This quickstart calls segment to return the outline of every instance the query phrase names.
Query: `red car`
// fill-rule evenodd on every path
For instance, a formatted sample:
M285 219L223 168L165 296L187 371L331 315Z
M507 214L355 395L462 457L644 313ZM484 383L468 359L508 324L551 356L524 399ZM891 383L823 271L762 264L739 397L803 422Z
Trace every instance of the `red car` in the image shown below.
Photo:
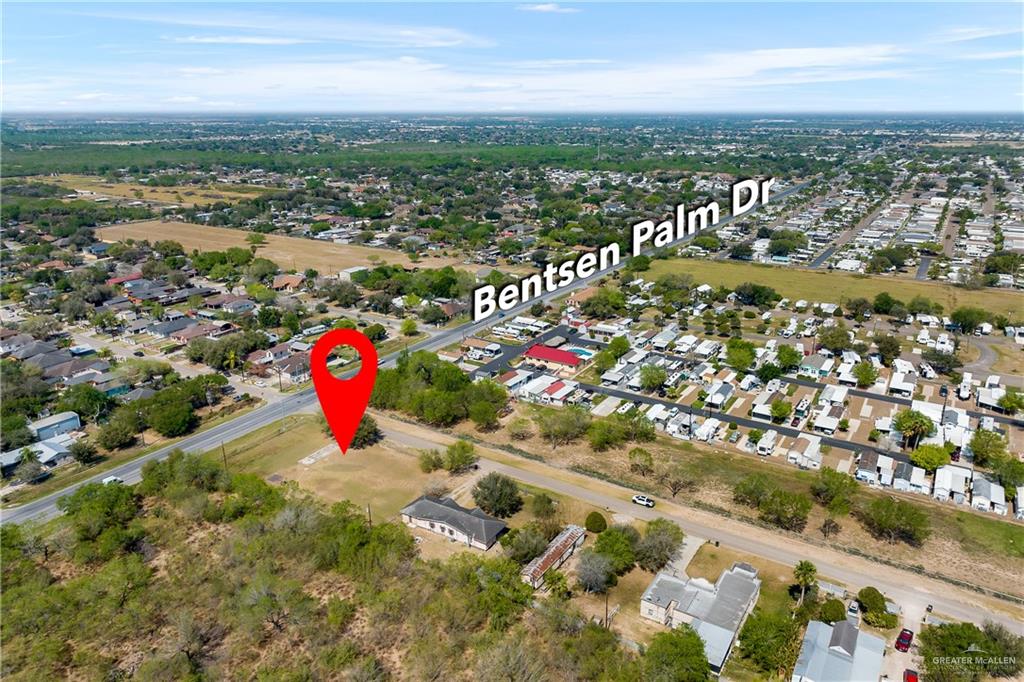
M918 682L919 680L918 674L916 670L905 669L903 676L903 682Z
M907 652L909 649L913 639L913 632L910 630L905 628L901 630L894 647L901 652Z

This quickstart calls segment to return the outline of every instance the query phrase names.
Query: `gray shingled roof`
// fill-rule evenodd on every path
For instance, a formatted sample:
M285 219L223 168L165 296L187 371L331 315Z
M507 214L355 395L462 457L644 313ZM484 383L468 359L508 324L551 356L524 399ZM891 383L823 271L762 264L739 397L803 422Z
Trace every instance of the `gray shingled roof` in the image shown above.
M506 528L506 524L499 519L490 516L479 509L465 509L449 498L440 498L424 495L411 503L401 510L401 514L416 518L443 523L461 531L474 540L480 541L489 547Z

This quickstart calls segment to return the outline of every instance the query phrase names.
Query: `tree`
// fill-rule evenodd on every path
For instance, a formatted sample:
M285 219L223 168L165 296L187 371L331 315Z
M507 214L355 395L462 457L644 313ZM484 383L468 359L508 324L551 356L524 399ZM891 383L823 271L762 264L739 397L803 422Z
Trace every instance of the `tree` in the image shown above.
M873 385L878 377L878 373L874 366L869 361L861 362L854 366L852 373L857 382L857 387L864 388Z
M944 446L937 444L927 444L920 446L913 451L910 456L912 462L917 466L924 469L930 473L951 461L950 453Z
M642 448L637 447L630 450L628 454L629 466L630 471L645 477L652 473L654 469L654 462L653 457L650 452Z
M848 329L844 323L841 321L834 326L825 328L820 331L818 335L819 342L821 346L836 354L848 349L852 346L852 342L849 337Z
M436 450L422 450L418 458L420 468L423 473L430 473L443 467L444 460L442 454Z
M538 417L540 435L551 444L553 449L560 445L564 445L577 439L587 431L591 421L589 413L577 407L572 407L565 409L547 411Z
M974 463L979 466L988 466L1006 456L1007 448L1007 441L999 433L978 428L973 435L968 447L973 455Z
M756 665L759 670L769 676L775 676L790 671L795 663L800 647L798 638L800 631L800 624L787 613L776 611L764 611L756 607L754 612L750 615L740 632L741 655Z
M710 669L703 642L691 626L685 624L666 632L661 632L654 636L643 657L644 679L662 682L696 682L710 679Z
M607 529L607 522L602 514L597 511L592 511L587 516L585 520L585 529L592 533L599 534L603 532Z
M611 570L617 575L623 575L631 569L636 561L635 551L629 536L620 529L613 527L600 534L597 539L594 547L595 551L609 559Z
M480 431L487 431L492 430L498 426L499 422L497 409L493 403L485 400L481 400L473 403L469 406L468 413L469 417Z
M1010 387L1006 393L997 400L997 405L1000 410L1011 416L1016 414L1024 409L1024 393Z
M517 512L522 506L522 498L517 484L510 478L496 472L491 472L478 481L472 492L473 499L479 507L489 514L503 518L511 516Z
M363 334L371 341L375 343L382 341L387 338L387 330L382 324L373 324L368 326L363 330Z
M640 372L640 376L641 388L646 391L655 391L662 388L667 378L667 374L666 369L652 365L642 365Z
M781 345L778 349L776 355L777 362L784 371L788 371L799 366L802 360L802 355L794 347L787 345Z
M43 467L36 452L28 447L21 449L19 461L14 471L15 478L26 483L33 483L41 477L44 471Z
M786 530L801 532L806 524L812 504L811 500L804 494L795 493L779 489L774 489L761 502L758 507L761 519Z
M803 604L807 588L816 584L817 578L817 570L815 566L812 562L805 560L801 560L796 565L793 572L796 583L801 587L800 597L798 602L798 606Z
M444 469L453 475L457 475L471 468L478 460L473 443L460 439L449 445L446 450L444 460Z
M670 461L660 468L657 475L658 480L668 491L673 498L681 491L694 488L696 486L698 478L692 469L680 462L676 461Z
M637 564L646 571L656 572L664 568L678 551L682 544L684 537L682 530L674 523L664 518L653 519L648 525L643 538L637 543L635 551Z
M780 422L788 418L792 411L792 405L788 402L784 400L776 400L771 403L770 411L773 421Z
M400 329L401 334L405 336L415 336L418 332L416 321L412 318L405 318L401 324Z
M86 384L77 384L66 389L57 404L56 409L60 411L72 411L87 419L95 421L109 409L111 401L107 395L90 385Z
M625 336L617 336L611 340L606 349L613 355L613 357L617 360L627 353L630 349L629 343Z
M890 335L885 335L881 336L875 335L874 341L882 363L886 366L891 366L893 360L901 355L902 349L900 342L897 338Z
M967 306L963 306L955 309L950 315L950 320L959 327L962 332L966 334L971 334L983 323L987 321L989 317L988 311L982 308Z
M730 366L738 371L745 371L753 365L756 356L753 343L734 338L729 340L727 344L726 357L726 361Z
M603 593L616 582L610 559L606 556L598 553L593 548L585 548L580 553L576 571L578 581L584 591L594 593Z
M853 497L858 489L857 481L850 475L828 468L823 468L819 472L817 477L811 486L812 495L834 515L842 515L849 512Z
M506 554L514 561L520 564L526 564L544 552L548 543L547 539L535 526L527 525L516 532L514 537L506 549Z
M165 437L174 437L182 435L191 429L195 421L195 415L192 405L186 401L172 401L168 400L159 402L147 411L146 418L149 426Z
M124 448L134 443L139 429L136 415L125 412L117 411L113 417L101 428L96 437L96 441L99 446L109 451Z
M930 535L930 522L927 514L915 505L889 497L874 499L861 513L862 520L869 531L893 544L902 541L914 546L919 546Z
M68 449L71 455L79 464L88 465L94 463L97 458L97 452L96 448L91 442L83 438L72 442Z
M594 355L593 362L594 367L598 374L603 374L609 370L615 365L616 358L609 350L605 349L598 352Z
M538 519L547 520L553 518L556 512L555 502L550 496L545 493L539 493L534 495L531 501L531 511Z
M987 623L981 628L972 623L946 623L941 625L925 627L920 633L918 643L926 679L941 682L979 682L984 679L996 678L1019 679L1018 675L1024 668L1024 639L1007 631L1001 626Z
M915 410L907 409L897 413L892 422L892 427L902 435L904 445L908 447L916 446L921 438L932 435L935 430L935 425L929 417Z
M756 377L764 384L768 384L769 382L782 376L783 372L779 366L773 363L766 363L756 370Z
M775 487L765 474L752 474L742 479L735 484L733 491L733 498L736 502L753 507L757 507L768 495Z

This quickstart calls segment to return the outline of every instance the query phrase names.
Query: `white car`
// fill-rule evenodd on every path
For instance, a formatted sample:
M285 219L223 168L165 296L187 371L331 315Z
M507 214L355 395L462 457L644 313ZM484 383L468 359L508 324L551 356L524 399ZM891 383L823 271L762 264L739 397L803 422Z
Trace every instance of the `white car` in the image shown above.
M123 484L125 482L122 478L115 476L108 476L101 480L103 485L115 484L115 483L119 484Z
M655 501L644 495L637 494L632 497L632 503L651 508L655 506Z

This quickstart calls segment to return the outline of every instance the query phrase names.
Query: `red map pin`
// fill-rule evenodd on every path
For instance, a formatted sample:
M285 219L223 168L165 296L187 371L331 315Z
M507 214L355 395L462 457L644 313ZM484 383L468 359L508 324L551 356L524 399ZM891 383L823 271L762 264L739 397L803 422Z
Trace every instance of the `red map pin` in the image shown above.
M315 389L323 411L342 453L346 453L360 421L366 410L373 388L377 372L377 352L372 342L362 333L353 329L335 329L324 334L315 344L311 353L311 373ZM328 370L327 361L332 350L339 346L351 346L358 352L361 360L361 368L355 376L349 379L339 379Z

